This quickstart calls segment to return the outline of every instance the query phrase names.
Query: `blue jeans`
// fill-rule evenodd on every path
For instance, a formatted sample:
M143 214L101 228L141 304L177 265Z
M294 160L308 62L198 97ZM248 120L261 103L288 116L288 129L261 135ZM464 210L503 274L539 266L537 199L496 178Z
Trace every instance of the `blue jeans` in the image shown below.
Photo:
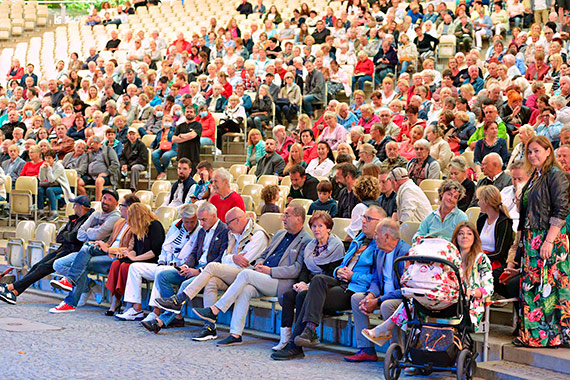
M145 129L144 127L139 127L138 130L141 137L148 134Z
M517 27L522 28L523 24L523 16L516 16L511 18L510 17L509 21L514 22L514 26Z
M390 73L394 73L393 69L389 68L384 68L386 69L377 70L376 72L376 76L375 81L376 85L380 84L386 76Z
M151 159L153 163L159 174L165 172L170 164L172 158L177 156L177 152L173 150L167 151L163 151L159 149L155 149L151 154Z
M180 293L191 283L194 278L187 279L179 274L176 270L171 271L165 271L159 272L155 278L155 282L154 286L159 286L161 296L164 298L168 298L173 296L175 294L172 285L180 285L179 291ZM166 327L176 318L176 314L168 311L164 311L159 317Z
M308 115L311 116L313 115L313 107L312 103L314 102L318 102L318 100L316 96L311 94L312 95L307 95L303 97L302 107L304 112Z
M201 146L208 145L213 145L213 143L211 139L207 137L201 137L200 140L200 144Z
M87 243L82 246L81 251L73 253L55 261L53 267L56 272L64 276L74 285L76 285L77 280L86 269L88 263L92 257L107 255L102 250L90 243Z
M57 197L63 194L63 191L61 187L57 186L58 187L47 187L49 188L38 187L38 193L37 197L38 203L38 209L41 210L44 208L45 197L47 196L49 205L51 211L57 211L58 207Z
M352 79L352 88L353 92L357 83L360 90L364 90L365 85L365 81L371 81L373 80L371 76L369 75L365 75L361 76L354 76Z
M409 65L410 65L410 61L405 61L401 62L401 68L400 75L406 72Z

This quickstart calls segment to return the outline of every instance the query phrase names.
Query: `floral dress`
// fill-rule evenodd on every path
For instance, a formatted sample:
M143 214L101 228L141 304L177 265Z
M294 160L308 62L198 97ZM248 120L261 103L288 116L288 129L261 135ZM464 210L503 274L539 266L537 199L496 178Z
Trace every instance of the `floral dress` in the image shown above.
M568 259L569 243L564 226L554 240L552 256L545 261L540 257L540 248L547 235L548 231L528 228L528 219L522 234L524 251L522 262L520 315L521 321L520 339L526 344L533 347L549 347L558 346L570 340L570 296L569 279L570 273ZM523 206L528 204L528 191L533 185L529 185L522 198Z
M469 315L477 333L479 331L485 308L485 302L492 297L494 290L492 269L490 261L486 254L480 253L476 258L471 275L466 284L466 290L471 290L472 293L478 289L482 292L482 298L471 298Z

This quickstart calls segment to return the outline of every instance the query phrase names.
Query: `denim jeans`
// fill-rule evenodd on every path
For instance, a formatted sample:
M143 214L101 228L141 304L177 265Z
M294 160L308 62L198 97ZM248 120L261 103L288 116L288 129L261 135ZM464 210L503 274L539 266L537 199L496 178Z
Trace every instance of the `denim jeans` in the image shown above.
M172 150L168 151L164 151L157 149L151 153L151 157L153 164L157 170L159 174L165 172L170 164L172 158L177 156L177 151Z
M145 129L144 127L140 127L138 128L139 134L141 137L148 134Z
M387 75L391 73L393 74L394 73L393 69L389 68L384 68L386 69L377 70L376 72L375 83L376 85L380 84Z
M208 145L213 145L213 143L211 139L207 137L201 137L200 140L200 144L201 146Z
M66 277L73 285L77 285L77 281L81 275L85 272L88 264L91 258L97 256L106 256L107 254L97 247L89 243L85 243L79 252L73 253L55 261L53 267L56 272Z
M168 298L174 295L174 291L171 285L180 285L180 288L179 292L181 292L193 281L195 277L188 279L178 274L176 270L172 271L163 271L158 274L155 278L155 286L160 286L160 293L163 298ZM168 311L164 311L159 317L166 327L176 318L176 314Z
M365 81L372 81L372 77L369 75L364 75L360 76L354 76L352 79L352 88L353 92L355 89L355 87L358 83L358 87L360 90L364 90L365 85Z
M312 95L307 95L303 97L302 107L304 112L308 115L311 116L313 115L313 107L312 103L314 102L318 102L318 100L316 96L311 94Z
M284 104L280 106L276 105L276 115L278 123L281 124L282 122L282 115L284 115L287 121L290 123L292 122L292 118L294 114L296 114L298 110L298 106L294 104L288 103L289 104Z
M410 61L402 61L401 64L401 68L400 75L406 72L409 65L410 65Z
M44 208L44 203L47 195L49 206L51 211L56 211L58 208L58 204L57 197L63 194L63 191L61 187L57 186L58 187L50 187L46 188L42 187L38 187L38 193L37 197L38 203L38 209L41 210Z
M88 291L90 287L90 283L93 282L88 276L89 271L102 274L108 274L111 265L116 259L107 255L102 256L96 256L91 258L88 263L85 271L78 278L72 292L70 292L64 300L69 306L76 307L83 293Z

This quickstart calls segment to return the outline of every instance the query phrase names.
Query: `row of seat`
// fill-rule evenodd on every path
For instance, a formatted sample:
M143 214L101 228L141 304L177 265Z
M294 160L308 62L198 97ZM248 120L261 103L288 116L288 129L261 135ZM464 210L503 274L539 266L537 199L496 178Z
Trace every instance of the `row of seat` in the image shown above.
M17 3L12 4L7 0L0 5L0 40L8 40L12 37L17 37L22 36L25 31L34 31L38 27L46 27L49 13L47 5L38 5L34 2L29 2L24 6L22 6Z

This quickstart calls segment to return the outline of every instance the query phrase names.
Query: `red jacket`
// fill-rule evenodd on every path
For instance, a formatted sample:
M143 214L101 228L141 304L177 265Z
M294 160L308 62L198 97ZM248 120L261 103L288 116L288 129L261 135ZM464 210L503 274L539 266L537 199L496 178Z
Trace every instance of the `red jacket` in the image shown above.
M373 76L374 70L374 64L372 60L368 58L364 61L358 60L358 61L355 67L354 72L356 74L360 74L362 73L371 76Z
M185 50L186 51L189 53L190 53L191 43L185 40L180 41L178 40L174 40L171 45L168 47L167 52L171 53L170 52L172 46L176 46L177 48L177 53L180 53Z
M207 115L207 116L203 118L199 115L196 119L202 126L202 132L201 137L203 137L210 138L215 145L215 135L216 127L215 120L211 113L209 111Z
M221 93L221 95L225 97L227 100L233 93L233 88L229 82L226 82L225 86L224 84L223 86L223 90ZM213 91L213 88L210 88L206 94L206 96L204 97L208 98L212 95Z
M284 141L282 146L281 147L277 147L276 152L277 153L283 158L285 162L288 162L289 152L290 147L295 143L295 141L291 136L287 136ZM277 142L276 140L276 144L278 144Z
M546 64L543 64L542 68L538 71L536 64L531 64L528 68L525 75L525 79L529 80L530 81L535 80L535 76L536 76L536 80L541 81L542 81L550 69L550 66Z
M311 141L310 145L304 146L303 149L303 161L307 162L308 163L315 158L317 158L317 144Z

